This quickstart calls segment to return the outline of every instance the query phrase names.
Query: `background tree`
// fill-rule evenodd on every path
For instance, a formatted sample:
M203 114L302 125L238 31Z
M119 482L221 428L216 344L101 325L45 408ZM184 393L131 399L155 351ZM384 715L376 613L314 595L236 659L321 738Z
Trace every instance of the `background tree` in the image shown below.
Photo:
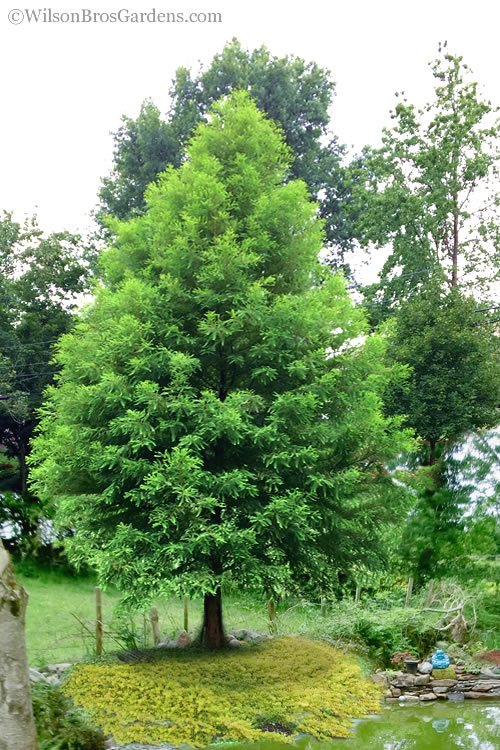
M352 166L353 192L356 209L356 231L362 243L389 252L379 281L367 290L368 301L376 319L386 316L406 299L419 292L430 278L482 295L491 293L492 285L499 277L500 259L500 235L496 216L499 204L499 126L496 109L479 95L477 83L472 81L470 70L461 57L448 54L444 46L431 66L436 83L435 98L420 111L402 97L392 115L394 127L384 130L381 149L366 148L362 158Z
M146 189L169 164L179 166L182 156L179 140L171 126L163 120L157 107L150 101L144 101L136 120L123 116L121 126L114 135L113 170L110 176L103 178L99 194L101 206L100 210L122 219L143 213L146 207L144 195Z
M396 510L384 503L387 480L381 463L411 442L397 420L382 417L381 396L392 374L383 363L384 338L370 337L364 346L352 344L363 329L363 317L352 307L342 281L317 262L323 231L303 181L285 182L289 153L276 130L241 92L213 108L209 125L200 126L180 170L169 169L147 193L148 210L144 216L113 226L117 241L104 257L104 283L73 333L64 337L56 359L62 368L56 386L50 387L40 432L34 443L35 491L45 498L58 497L60 521L77 531L68 548L73 560L90 562L104 582L114 582L125 594L125 601L143 607L154 597L173 593L204 597L203 643L216 647L223 645L221 591L225 580L269 593L270 588L299 591L315 580L318 588L334 587L337 574L361 556L376 555L378 530Z
M145 102L137 119L123 118L122 125L115 135L114 163L111 175L104 179L101 187L99 215L108 214L124 219L146 211L145 190L168 165L178 166L182 160L185 147L197 124L205 119L213 103L237 89L248 91L261 109L280 126L293 155L289 168L290 176L304 179L313 198L320 198L320 211L325 220L326 236L333 249L331 255L332 263L342 264L344 250L350 247L352 232L344 206L349 196L349 188L342 163L344 150L329 130L329 111L334 93L334 84L328 71L294 56L279 58L274 56L264 47L251 51L243 49L238 40L232 40L212 61L209 67L194 75L186 68L177 69L171 92L172 105L167 120L163 120L152 102Z
M499 340L485 320L477 314L477 304L473 298L464 298L456 289L448 293L437 287L429 288L402 307L396 318L394 333L388 351L390 359L410 368L409 379L402 385L396 384L386 399L390 412L406 414L408 423L425 442L427 455L425 463L433 465L439 456L439 444L448 448L469 432L496 424L499 418L500 380Z
M36 411L41 404L41 394L56 369L51 362L56 341L61 334L69 330L75 305L87 287L91 250L83 250L80 237L64 232L44 235L33 218L22 224L15 221L11 214L4 212L0 220L0 318L0 393L9 399L0 401L0 444L6 459L0 477L0 523L7 521L25 537L33 536L36 530L40 509L38 500L29 493L27 485L27 457L30 439L37 421Z
M407 415L407 422L423 440L422 453L416 465L424 466L417 473L414 485L418 498L403 535L403 554L418 580L450 573L460 559L463 566L472 553L471 544L479 555L481 549L492 548L489 540L477 545L478 529L473 520L475 502L461 472L459 476L454 455L455 446L474 432L498 424L500 397L500 373L499 340L485 319L477 315L477 303L471 298L464 298L456 288L446 293L437 287L428 289L402 306L394 322L395 329L388 351L390 359L409 369L408 380L391 388L385 400L390 413L403 413ZM480 525L484 531L494 532L495 523L485 522L483 513Z

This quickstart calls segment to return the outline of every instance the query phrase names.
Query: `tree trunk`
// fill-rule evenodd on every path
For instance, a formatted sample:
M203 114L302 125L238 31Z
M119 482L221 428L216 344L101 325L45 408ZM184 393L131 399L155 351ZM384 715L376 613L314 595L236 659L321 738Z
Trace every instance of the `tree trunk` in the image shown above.
M411 599L413 590L413 586L414 582L413 576L409 576L405 601L405 608L409 607L411 603Z
M452 265L451 285L453 289L458 286L458 265L459 243L459 218L458 199L458 195L454 194L455 207L453 213L453 240L451 257Z
M16 580L9 556L0 539L0 729L0 750L35 750L38 746L32 708L31 693L25 639L25 614L28 596L25 590Z
M434 466L437 461L437 441L433 439L429 439L429 453L427 466Z
M221 590L219 586L215 594L206 594L204 598L204 617L201 636L201 642L204 647L215 649L222 648L225 644L225 639L222 615L222 599Z

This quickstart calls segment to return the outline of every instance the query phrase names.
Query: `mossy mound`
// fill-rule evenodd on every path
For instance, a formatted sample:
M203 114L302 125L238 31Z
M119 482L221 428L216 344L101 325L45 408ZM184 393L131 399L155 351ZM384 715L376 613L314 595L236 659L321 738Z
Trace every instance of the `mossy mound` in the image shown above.
M454 666L450 666L446 668L437 669L433 669L432 674L433 679L456 679L456 672Z
M140 742L151 743L167 742L176 745L187 743L195 747L203 747L214 742L271 739L292 742L296 735L305 733L320 739L348 736L351 720L380 710L380 687L363 678L355 660L325 643L295 638L282 638L252 648L214 652L185 651L170 652L163 660L131 665L123 664L82 665L74 669L64 689L75 702L92 713L97 723L120 743Z

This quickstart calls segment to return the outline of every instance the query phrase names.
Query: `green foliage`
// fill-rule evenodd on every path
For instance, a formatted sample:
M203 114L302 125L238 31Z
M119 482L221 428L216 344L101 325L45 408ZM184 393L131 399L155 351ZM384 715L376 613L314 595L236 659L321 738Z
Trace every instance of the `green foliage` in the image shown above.
M105 737L101 730L96 727L81 709L75 708L60 688L36 682L32 687L33 706L40 750L105 750Z
M395 126L383 132L383 146L378 149L366 148L363 157L352 168L357 221L357 234L363 244L373 243L381 249L390 246L391 252L383 268L380 282L368 290L368 296L375 320L385 317L405 299L409 299L432 279L440 281L446 278L452 286L467 286L471 289L487 291L498 276L500 241L498 225L495 216L498 208L499 126L495 108L478 93L478 85L470 79L470 70L461 57L448 54L444 46L431 67L436 83L434 99L421 110L400 97L392 116Z
M49 388L40 433L34 444L35 488L44 498L58 498L60 522L77 531L68 544L73 559L94 565L102 581L116 583L131 603L142 604L168 593L194 596L212 592L225 580L277 594L306 586L333 587L339 569L348 569L354 560L377 558L379 531L394 518L394 509L382 504L389 483L382 462L413 443L396 418L390 420L382 415L382 394L394 373L384 365L385 339L372 335L363 346L356 343L365 323L348 298L343 281L317 262L323 231L302 181L284 182L289 154L276 129L242 92L213 108L209 124L200 127L180 170L168 170L148 192L149 211L143 216L115 226L118 241L103 258L104 277L94 305L87 309L73 333L63 338L56 359L62 370L56 387Z
M500 364L498 338L477 316L477 302L460 295L456 289L445 295L437 289L428 288L403 305L396 318L388 350L389 358L410 370L407 382L391 386L386 398L387 409L394 413L407 413L407 421L423 440L419 468L405 473L403 479L416 492L416 502L403 531L400 552L418 583L433 578L459 575L465 580L472 576L481 577L481 565L484 573L489 559L493 560L498 548L498 511L494 509L496 492L490 487L482 501L478 501L474 475L478 481L488 467L494 467L494 455L482 466L477 466L478 459L459 462L454 453L456 441L470 439L470 432L497 424L500 399ZM467 480L467 471L474 474Z
M494 649L499 647L500 619L500 597L498 593L498 583L496 588L492 586L488 588L484 587L478 592L475 602L475 607L477 614L477 618L476 631L474 635L474 640L479 640L484 649ZM478 646L475 651L481 650Z
M114 135L114 148L113 171L108 177L103 178L99 194L101 205L100 212L108 212L119 218L127 218L144 212L145 208L144 194L147 186L155 180L168 164L179 166L181 159L181 152L178 141L169 125L163 121L159 111L151 101L145 100L136 121L123 115L121 127Z
M473 299L463 297L455 290L445 295L439 288L430 287L402 307L397 316L388 352L390 359L410 369L408 380L403 384L394 386L386 399L391 412L407 414L407 423L431 446L440 441L448 444L479 428L494 426L498 420L498 405L500 401L500 363L498 339L487 326L478 325L477 304Z
M311 623L307 632L313 636L327 639L340 645L349 645L357 649L361 648L380 666L391 667L391 658L394 653L407 651L421 658L428 656L440 634L432 627L432 618L416 609L397 606L386 609L382 606L371 605L366 602L356 606L351 601L337 603L331 606L326 616Z
M187 744L198 748L217 742L244 740L277 740L291 743L297 734L304 733L323 740L333 737L348 737L352 719L380 710L380 691L372 682L362 678L356 661L325 643L315 643L304 639L286 638L272 641L257 647L248 647L211 654L185 651L169 652L158 661L128 665L82 665L73 670L64 688L74 701L92 712L98 722L121 743L131 742Z
M78 298L86 290L93 252L83 248L79 237L66 232L45 235L38 227L34 217L21 224L15 221L10 213L4 212L0 217L0 395L9 397L0 401L0 461L4 457L13 459L13 469L0 475L0 522L7 521L14 525L14 534L21 538L24 548L34 552L37 546L36 534L39 520L43 512L47 512L27 490L27 474L26 457L29 451L29 442L36 424L43 388L51 381L55 368L52 362L55 340L71 327L72 312Z
M344 207L350 193L341 162L343 149L328 132L329 112L335 88L328 71L296 57L274 57L264 46L253 51L245 50L235 38L224 47L223 51L215 56L208 67L194 75L186 68L177 69L171 92L172 104L167 121L162 120L157 108L149 101L145 102L137 119L123 117L122 125L115 135L113 173L102 181L99 215L109 214L124 219L145 212L147 205L145 198L146 188L170 165L179 166L183 159L186 144L215 102L238 90L248 91L260 109L282 128L285 139L293 155L290 170L291 176L305 180L312 197L321 196L321 212L326 220L326 235L336 249L335 261L341 262L341 251L349 247L352 235Z

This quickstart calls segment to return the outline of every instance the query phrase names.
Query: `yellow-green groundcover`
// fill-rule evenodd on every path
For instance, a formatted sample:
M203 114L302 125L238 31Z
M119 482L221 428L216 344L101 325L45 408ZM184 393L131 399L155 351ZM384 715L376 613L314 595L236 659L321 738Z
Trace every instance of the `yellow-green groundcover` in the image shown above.
M177 745L186 743L199 748L215 742L271 739L292 742L296 734L305 733L320 739L348 736L352 719L380 710L381 689L362 676L355 659L325 643L296 638L283 638L270 641L260 646L229 650L220 653L193 651L171 652L161 661L133 664L105 664L81 665L74 669L64 690L76 703L92 713L97 723L120 743L136 742L153 743L165 742Z

